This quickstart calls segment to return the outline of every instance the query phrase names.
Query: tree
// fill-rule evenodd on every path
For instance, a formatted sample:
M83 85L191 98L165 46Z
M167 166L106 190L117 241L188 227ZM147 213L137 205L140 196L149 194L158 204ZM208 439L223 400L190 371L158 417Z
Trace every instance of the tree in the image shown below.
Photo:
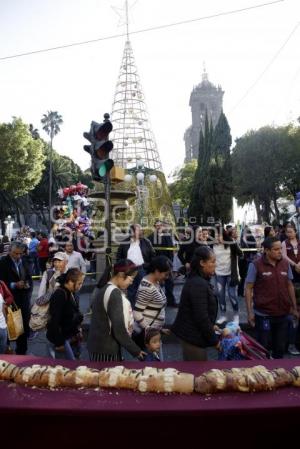
M188 214L190 218L194 218L198 223L202 223L204 219L205 220L204 216L206 208L205 204L206 200L204 190L205 178L207 174L209 163L211 156L212 146L212 134L213 132L211 123L209 123L207 113L206 114L205 119L205 123L204 132L200 130L199 146L197 167L194 178L190 205L189 207Z
M53 167L53 171L52 175L53 179L51 197L56 198L58 189L62 187L67 187L80 181L90 187L92 186L92 179L89 173L83 173L80 167L72 161L69 157L60 155L53 149L52 159ZM32 202L36 205L42 206L47 204L49 192L49 176L50 154L50 147L45 143L44 152L46 160L45 161L45 169L39 183L30 194Z
M60 132L60 126L63 122L62 116L56 111L48 111L48 113L43 115L43 117L40 122L44 125L43 128L47 133L50 137L50 147L49 170L49 228L51 225L50 212L52 205L52 167L53 145L53 140L55 136Z
M0 165L1 169L0 186L0 218L2 223L7 213L12 212L17 202L16 198L20 197L24 195L35 187L41 179L44 166L43 144L40 140L32 138L27 125L19 118L14 118L12 122L0 124Z
M296 198L296 194L300 189L300 127L293 127L291 125L285 128L287 144L285 146L285 153L280 163L281 177L283 185L286 190L286 194L289 195L289 194Z
M232 156L233 170L234 195L237 199L239 205L254 202L256 207L258 222L271 222L271 215L279 221L280 217L280 211L277 202L280 197L291 195L295 196L296 192L300 189L300 134L298 130L289 125L284 127L273 127L267 126L255 131L253 129L237 140Z
M225 223L231 220L232 214L232 199L233 195L232 176L231 158L230 149L232 141L229 124L224 113L222 112L214 129L212 139L212 148L210 162L209 160L207 173L204 180L204 188L206 209L204 213L205 218L211 216Z
M33 124L30 124L29 127L29 132L30 132L33 139L40 139L40 137L38 129L34 128Z
M230 147L231 145L231 138L230 129L226 117L222 111L214 130L211 120L210 124L206 113L204 133L200 132L198 164L194 180L194 185L189 212L189 217L195 217L198 223L206 223L208 217L213 217L218 220L225 222L229 221L232 213L232 177Z
M197 165L196 160L192 160L179 169L178 169L172 174L175 179L172 183L168 185L172 200L179 204L183 208L187 208L190 202L193 185L194 178Z

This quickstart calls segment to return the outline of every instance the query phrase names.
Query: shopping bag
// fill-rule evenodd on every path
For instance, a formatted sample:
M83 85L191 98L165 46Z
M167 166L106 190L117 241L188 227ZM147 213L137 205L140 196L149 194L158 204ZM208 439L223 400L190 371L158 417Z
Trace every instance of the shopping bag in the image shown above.
M24 333L23 321L22 316L21 309L20 309L14 304L10 306L9 306L7 310L7 325L8 337L10 341L15 340L21 335Z

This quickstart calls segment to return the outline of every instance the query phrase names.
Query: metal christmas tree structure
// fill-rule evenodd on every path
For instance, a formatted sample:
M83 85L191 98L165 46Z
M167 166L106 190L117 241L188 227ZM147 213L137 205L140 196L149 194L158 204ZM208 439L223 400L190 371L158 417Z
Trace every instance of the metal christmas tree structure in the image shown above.
M111 119L113 124L112 138L114 145L112 157L116 165L126 169L127 175L125 179L137 193L137 200L135 206L135 221L139 222L144 225L151 225L156 217L163 218L173 221L173 213L171 201L154 135L152 131L142 88L128 34L121 63L112 109ZM136 175L131 177L127 174Z
M114 125L114 129L112 138L114 143L113 157L116 164L125 168L135 167L138 160L143 159L146 168L162 171L162 167L154 136L150 126L149 116L147 111L143 93L130 41L126 40L125 46L115 93L114 98L112 114L112 121Z

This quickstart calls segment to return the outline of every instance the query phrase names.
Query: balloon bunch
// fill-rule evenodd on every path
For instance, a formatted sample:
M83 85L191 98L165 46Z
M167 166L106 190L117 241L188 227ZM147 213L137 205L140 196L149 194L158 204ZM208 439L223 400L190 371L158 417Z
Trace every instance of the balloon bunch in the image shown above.
M70 196L75 196L79 195L80 196L84 196L86 195L88 190L88 186L85 185L80 182L75 185L71 185L71 186L63 188L61 188L58 190L58 194L61 199L65 199Z
M57 216L59 224L61 228L66 227L70 228L75 231L79 231L86 236L91 236L91 229L90 231L91 221L88 216L89 208L89 203L86 197L89 187L79 182L78 184L58 189L58 196L62 201L62 205L57 210Z

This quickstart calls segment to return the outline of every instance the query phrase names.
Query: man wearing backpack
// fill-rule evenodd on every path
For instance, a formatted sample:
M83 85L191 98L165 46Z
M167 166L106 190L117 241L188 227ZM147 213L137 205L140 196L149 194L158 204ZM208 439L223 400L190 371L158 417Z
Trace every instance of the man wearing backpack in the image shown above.
M248 320L249 324L255 328L258 340L263 346L272 351L272 357L276 359L283 357L287 343L288 315L291 314L298 318L294 287L292 281L293 277L291 269L288 262L282 257L281 241L275 237L269 237L264 240L264 254L249 265L247 276L245 283L246 287L245 293L247 306Z

